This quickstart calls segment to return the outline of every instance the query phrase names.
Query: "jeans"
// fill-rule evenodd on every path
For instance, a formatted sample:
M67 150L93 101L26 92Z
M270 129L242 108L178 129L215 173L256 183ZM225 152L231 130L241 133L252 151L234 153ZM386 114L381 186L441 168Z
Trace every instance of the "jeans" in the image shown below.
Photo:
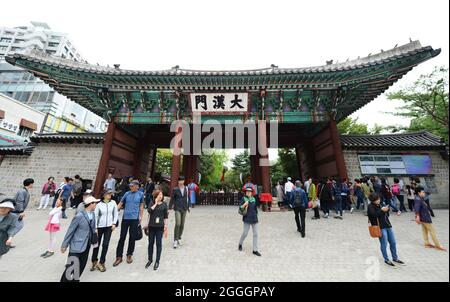
M398 212L399 210L396 205L396 200L394 196L389 200L385 199L384 200L384 205L389 205L391 209L395 212Z
M175 211L175 218L176 222L174 232L174 241L179 240L181 240L182 235L184 230L184 226L186 217L186 211L183 212L179 211Z
M253 224L245 223L244 222L243 233L241 236L239 243L241 245L243 245L244 241L246 238L248 234L250 227L252 227L253 233L253 250L254 252L258 251L258 224L256 223Z
M364 211L365 207L364 198L361 196L357 196L357 204L356 209L360 210L359 209L362 204L362 206Z
M414 199L408 199L408 207L410 211L414 211Z
M135 246L135 240L138 230L139 220L137 219L129 220L123 219L121 224L121 228L120 237L116 252L116 257L120 258L123 257L123 253L125 241L126 239L127 233L129 230L129 239L127 252L127 256L132 256L134 252Z
M105 227L101 228L98 228L98 240L99 247L93 249L92 260L92 262L97 262L98 260L98 255L101 242L102 244L102 239L103 237L102 251L100 259L100 263L103 264L105 263L109 245L112 233L112 227Z
M381 229L382 233L382 236L383 237L379 238L381 252L385 261L389 261L389 258L387 252L387 245L389 242L389 245L393 260L398 260L397 252L396 247L396 242L392 228Z
M297 230L303 235L305 235L305 221L306 209L304 208L294 208L295 219L297 227Z
M153 250L155 242L156 240L156 263L159 263L160 261L162 250L162 239L164 231L164 227L149 227L149 234L148 239L149 237L148 252L148 261L152 262L153 260Z
M86 249L84 252L80 253L69 253L68 259L68 263L66 264L66 268L63 273L60 282L77 282L81 281L79 280L86 266L88 259L91 244L88 244ZM77 270L74 266L78 262L79 264L79 275L78 275L74 273L78 271ZM77 258L77 261L74 259L73 258Z

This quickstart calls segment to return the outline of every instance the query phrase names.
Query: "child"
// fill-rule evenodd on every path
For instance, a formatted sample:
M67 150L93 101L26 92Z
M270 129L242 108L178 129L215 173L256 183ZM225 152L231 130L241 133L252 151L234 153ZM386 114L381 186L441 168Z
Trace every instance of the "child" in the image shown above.
M56 238L56 233L61 230L60 229L60 220L62 216L62 203L61 199L58 199L55 208L52 209L49 214L49 219L47 224L45 228L45 231L49 232L50 236L50 239L49 248L46 252L41 255L41 257L46 258L50 257L54 255L54 251Z

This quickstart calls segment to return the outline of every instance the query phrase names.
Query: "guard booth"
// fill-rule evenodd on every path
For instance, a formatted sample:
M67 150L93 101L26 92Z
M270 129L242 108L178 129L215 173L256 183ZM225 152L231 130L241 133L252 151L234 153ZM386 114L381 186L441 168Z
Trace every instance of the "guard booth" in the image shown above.
M178 176L182 173L186 178L198 180L199 150L202 143L220 130L222 138L232 136L232 140L223 140L213 148L251 148L251 174L255 183L262 185L262 193L271 194L270 177L267 148L275 146L281 148L295 148L299 172L304 177L310 176L314 178L332 176L348 177L336 124L380 95L415 66L438 55L441 50L421 46L420 42L415 41L405 45L367 57L334 64L330 61L324 66L301 68L280 68L274 65L268 68L249 70L209 71L182 69L178 67L157 71L137 71L101 66L54 57L35 51L25 54L16 54L6 57L7 62L25 69L48 84L58 92L106 119L109 123L94 188L95 193L100 193L104 181L109 171L117 178L127 175L133 175L142 179L153 174L157 148L169 148L175 138L171 175L171 188L176 185ZM236 130L226 125L234 122L253 124L255 129L251 137L247 136L242 140ZM184 162L184 171L180 171L182 153ZM199 132L197 126L205 130ZM256 141L257 149L252 143Z

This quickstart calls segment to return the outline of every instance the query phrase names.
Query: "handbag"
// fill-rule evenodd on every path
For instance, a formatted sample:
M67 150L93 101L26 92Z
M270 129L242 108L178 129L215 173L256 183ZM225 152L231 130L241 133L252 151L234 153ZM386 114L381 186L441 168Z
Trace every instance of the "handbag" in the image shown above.
M238 213L243 216L246 216L247 215L248 207L248 206L243 208L240 206L239 205Z
M86 218L85 214L83 212L83 216L88 223L90 231L91 237L90 235L91 240L91 244L93 248L97 248L99 245L99 240L97 232L93 232L95 231L92 229L90 221Z
M137 233L135 239L137 241L141 240L143 237L143 231L141 225L139 224L137 228Z
M369 232L371 237L374 238L381 238L382 236L380 225L378 217L377 220L378 224L374 226L370 225L369 225ZM369 224L370 224L370 220L369 219Z
M312 201L309 201L308 204L308 208L312 208Z

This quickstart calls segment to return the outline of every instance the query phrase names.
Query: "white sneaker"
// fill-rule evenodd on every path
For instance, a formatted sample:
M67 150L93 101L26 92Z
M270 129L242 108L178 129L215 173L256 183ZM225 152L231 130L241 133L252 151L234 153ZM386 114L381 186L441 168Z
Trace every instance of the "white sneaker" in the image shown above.
M181 240L177 240L178 245L180 246L184 245L183 244Z
M351 215L353 213L354 209L355 208L351 208L350 213Z
M401 215L401 211L397 211L397 216L400 216Z
M174 241L173 247L175 250L178 246L178 241Z

